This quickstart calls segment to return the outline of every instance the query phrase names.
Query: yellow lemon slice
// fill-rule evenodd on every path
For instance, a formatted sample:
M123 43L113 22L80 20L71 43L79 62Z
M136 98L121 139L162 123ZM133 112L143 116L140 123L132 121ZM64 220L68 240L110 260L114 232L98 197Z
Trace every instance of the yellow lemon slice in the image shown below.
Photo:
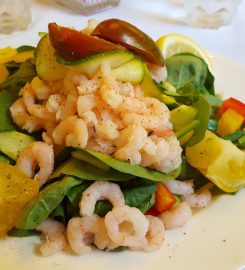
M200 47L196 42L189 38L183 35L179 34L170 34L160 37L156 42L156 43L160 49L163 55L164 59L168 59L167 58L179 53L190 53L197 56L201 58L206 62L209 67L210 71L212 71L212 65L210 57L208 55L205 50Z
M231 142L223 139L219 137L210 131L206 131L204 139L200 142L192 147L186 147L186 159L193 167L197 168L200 172L221 189L226 192L235 192L245 186L245 153L238 148Z

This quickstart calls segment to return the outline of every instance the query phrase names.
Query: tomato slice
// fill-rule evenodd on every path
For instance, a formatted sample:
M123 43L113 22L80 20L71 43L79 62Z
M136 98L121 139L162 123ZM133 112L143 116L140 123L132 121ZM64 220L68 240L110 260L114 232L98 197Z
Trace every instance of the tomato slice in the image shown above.
M51 43L55 50L58 56L62 57L64 60L71 61L75 61L101 53L111 51L126 50L123 46L116 44L110 42L97 37L88 35L76 30L66 27L59 26L55 23L49 23L48 28L49 32L49 36Z
M125 21L117 19L107 19L98 24L98 25L92 33L92 35L108 41L112 42L116 44L120 44L128 49L133 52L143 57L146 61L160 66L164 66L164 60L162 54L160 50L156 44L153 39L133 25Z

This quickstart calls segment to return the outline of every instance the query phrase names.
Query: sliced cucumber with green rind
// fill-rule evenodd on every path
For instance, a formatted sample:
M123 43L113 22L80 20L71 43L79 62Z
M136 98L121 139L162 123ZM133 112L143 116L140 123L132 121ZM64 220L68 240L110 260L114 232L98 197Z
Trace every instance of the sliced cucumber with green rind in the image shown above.
M134 59L135 59L136 56L132 53L128 51L124 50L126 51L113 51L99 54L76 61L66 61L61 58L57 57L57 61L62 64L74 70L82 73L86 75L91 78L95 75L95 74L100 68L102 64L102 63L107 62L109 63L112 69L117 68L129 62Z
M49 37L50 36L46 35L41 38L41 39L38 44L37 47L35 54L35 61L37 72L38 77L42 79L47 81L51 81L61 79L64 77L67 71L67 68L63 65L57 62L55 54L55 51L50 42Z
M143 64L141 59L137 58L127 62L127 63L116 68L112 69L112 73L114 77L118 80L125 82L130 82L133 84L139 84L143 81L145 72L144 71L144 64Z
M15 131L1 131L0 134L0 151L6 155L7 156L14 160L17 160L19 155L23 149L29 145L31 143L35 141L35 139L33 137L26 134Z

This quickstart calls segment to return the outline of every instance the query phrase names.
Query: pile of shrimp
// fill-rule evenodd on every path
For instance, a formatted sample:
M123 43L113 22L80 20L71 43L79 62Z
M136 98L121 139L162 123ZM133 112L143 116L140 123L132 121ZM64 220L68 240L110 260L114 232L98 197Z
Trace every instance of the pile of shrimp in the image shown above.
M195 193L191 182L182 182L174 179L166 184L171 190L178 194L182 194L182 202L172 207L158 216L144 215L139 209L125 205L124 197L119 186L114 183L106 181L96 181L89 186L82 194L79 205L80 211L80 216L71 218L66 227L57 221L49 218L35 229L39 231L45 236L46 241L40 244L40 251L42 256L50 256L64 249L69 246L76 255L80 255L92 251L92 244L97 248L101 250L113 250L119 247L126 247L130 250L135 251L151 252L160 249L164 241L165 231L183 226L191 217L193 208L205 207L211 199L210 184L204 186ZM103 217L94 214L95 205L98 200L108 200L112 205L112 209Z
M42 140L54 149L58 146L64 146L86 148L115 156L114 158L158 170L165 173L171 172L181 164L181 154L182 150L172 128L169 118L170 112L166 105L155 98L143 96L140 85L122 82L114 79L109 63L103 63L100 70L90 79L83 74L69 70L63 80L45 82L36 77L22 88L19 93L21 97L11 105L10 110L13 121L21 128L31 133L42 130Z

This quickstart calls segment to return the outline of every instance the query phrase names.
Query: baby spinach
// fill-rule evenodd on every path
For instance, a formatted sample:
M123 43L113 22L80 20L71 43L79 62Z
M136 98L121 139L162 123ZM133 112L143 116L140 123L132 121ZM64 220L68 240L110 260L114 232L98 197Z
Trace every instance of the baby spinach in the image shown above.
M80 180L78 180L72 177L66 176L61 180L53 183L47 186L35 197L25 205L15 225L17 229L22 229L29 230L34 229L46 219L57 207L62 201L70 188L80 184Z
M18 70L7 78L4 82L0 84L0 89L9 90L14 90L19 91L26 83L31 81L34 76L35 78L36 74L36 69L34 64L33 64L29 59L21 64Z
M88 153L97 158L108 165L112 168L123 173L127 173L136 176L150 180L155 181L159 181L175 179L179 174L180 172L180 168L177 169L171 172L172 173L165 174L155 170L151 170L138 165L133 165L128 162L126 162L115 159L109 155L103 153L97 152L91 150L85 149Z
M196 144L203 139L204 136L208 126L209 117L210 111L210 107L208 103L204 97L200 96L197 102L193 104L193 107L196 108L197 112L195 119L196 120L197 120L201 123L194 128L194 133L190 140L189 140L187 144L188 146L192 146Z
M35 230L25 230L14 228L12 229L8 232L8 234L9 236L14 237L25 237L37 235L39 233Z
M66 223L66 215L64 207L62 203L60 204L53 210L49 216L50 217L57 220L58 221L64 224Z
M53 179L62 175L70 175L79 178L83 180L109 180L122 181L131 179L135 176L112 169L108 171L102 170L91 165L83 161L72 158L71 158L62 164L57 168L52 176Z
M85 151L83 151L77 150L79 151L74 151L71 153L72 157L83 161L90 164L91 165L100 169L103 170L107 171L110 170L110 166L109 166L103 162L93 156Z
M166 59L165 63L168 75L167 80L170 84L174 86L177 90L184 87L187 84L191 84L202 93L208 92L209 94L214 95L214 79L213 75L209 71L207 63L201 58L191 54L187 53L177 54L172 56Z
M84 181L78 186L73 187L67 192L67 196L69 200L74 208L78 207L80 200L81 200L81 196L83 192L91 183L90 181Z
M14 130L15 128L11 119L10 113L9 110L10 105L18 98L18 93L21 88L36 75L36 72L35 65L30 62L31 61L26 61L20 65L19 69L7 78L4 82L0 84L0 89L3 89L3 91L0 91L0 131Z
M144 201L140 204L141 205L137 207L142 213L146 213L147 209L148 210L154 205L155 201L155 193L152 194Z

